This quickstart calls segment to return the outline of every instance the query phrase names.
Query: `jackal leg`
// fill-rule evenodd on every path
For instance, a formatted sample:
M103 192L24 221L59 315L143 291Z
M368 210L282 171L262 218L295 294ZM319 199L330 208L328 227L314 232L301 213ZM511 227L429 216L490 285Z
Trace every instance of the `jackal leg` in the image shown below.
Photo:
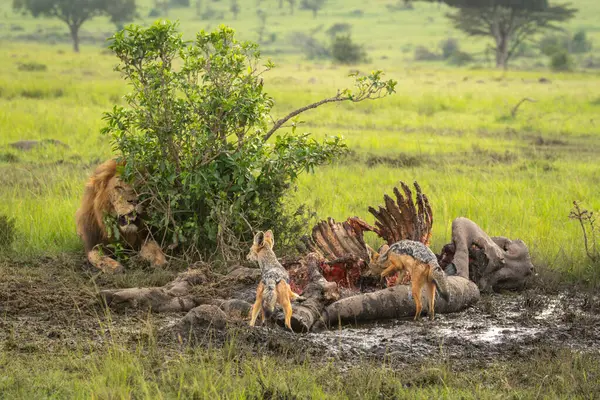
M413 273L412 280L412 285L411 287L412 291L412 295L415 303L416 309L414 320L419 319L422 309L421 295L422 289L425 283L424 280L424 276L421 274L414 276Z
M435 305L435 300L436 288L437 290L435 283L431 282L428 282L426 286L426 293L429 303L428 313L429 315L430 320L433 320L435 311L434 309Z
M396 269L401 269L396 266L394 263L391 264L381 272L381 276L384 277L389 275L393 273Z
M254 326L258 315L259 311L262 311L262 301L263 299L264 285L262 281L258 284L256 295L256 300L252 307L251 313L251 317L250 326ZM264 311L263 313L263 323L264 321Z
M285 326L292 331L291 326L292 308L290 300L290 293L291 291L288 284L283 280L279 282L276 288L277 294L277 299L279 303L282 307L284 311L285 319Z
M299 295L292 291L288 284L288 290L291 301L297 300L301 301L305 300L305 298Z

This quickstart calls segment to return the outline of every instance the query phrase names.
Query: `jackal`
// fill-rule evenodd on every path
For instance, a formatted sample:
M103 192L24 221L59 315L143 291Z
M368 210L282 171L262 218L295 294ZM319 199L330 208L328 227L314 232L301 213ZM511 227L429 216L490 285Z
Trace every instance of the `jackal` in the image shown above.
M279 262L273 250L274 242L273 232L269 230L263 233L259 231L254 237L254 242L247 256L248 260L258 261L261 270L262 276L261 280L257 288L256 299L251 311L251 317L250 326L254 326L259 312L261 310L261 319L264 324L265 315L268 319L274 310L276 303L279 303L283 308L285 316L285 326L291 330L291 323L292 311L291 300L300 298L300 296L292 291L289 285L289 274Z
M419 318L422 310L421 297L422 286L426 287L427 298L429 303L429 313L430 319L434 319L434 308L436 288L444 300L449 301L448 289L446 277L438 263L435 255L430 249L420 242L409 240L403 240L389 246L385 245L380 249L381 254L377 252L367 245L367 249L370 257L370 268L373 273L379 274L384 277L397 270L398 271L410 274L412 283L412 295L415 302L416 308L415 320Z

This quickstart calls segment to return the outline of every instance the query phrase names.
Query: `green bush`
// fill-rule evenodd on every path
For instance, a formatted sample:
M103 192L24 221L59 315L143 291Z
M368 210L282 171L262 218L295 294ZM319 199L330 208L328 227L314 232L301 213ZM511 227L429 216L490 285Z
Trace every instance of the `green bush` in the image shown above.
M386 8L387 8L389 12L403 11L408 10L412 10L415 8L414 7L411 0L398 0L394 3L386 4Z
M24 63L19 63L18 66L18 70L23 71L46 71L48 67L44 64L39 63L35 62L26 62Z
M190 0L170 0L169 2L170 6L175 7L184 7L182 8L190 7Z
M539 43L539 46L541 53L549 57L560 51L568 51L569 47L569 37L566 35L553 35L545 35Z
M468 53L461 51L455 51L447 60L449 64L458 66L462 66L466 64L470 63L473 61L473 57Z
M304 53L308 59L325 59L331 57L331 52L329 48L324 44L319 41L312 36L301 32L293 32L289 34L288 39L292 46L296 47L300 51Z
M345 152L345 146L338 136L319 143L308 134L295 134L295 122L290 132L274 135L284 123L308 108L301 109L279 120L270 128L273 99L264 92L261 75L275 66L269 61L262 66L257 44L236 41L232 29L223 26L213 33L199 32L194 43L185 43L176 28L177 24L166 21L144 28L134 25L114 34L110 47L121 61L117 68L130 83L132 92L124 97L129 108L116 106L104 116L107 124L102 133L108 135L123 162L122 177L136 186L147 211L146 221L157 237L166 238L164 245L169 245L185 255L208 257L217 254L227 258L236 258L247 251L254 230L271 228L280 242L292 242L304 227L302 209L296 213L285 206L284 200L300 174L333 160ZM368 76L357 78L357 91L342 90L337 95L310 108L329 102L349 100L355 102L370 98L382 97L394 91L395 81L381 81L381 71Z
M440 42L439 46L442 51L442 55L443 59L447 60L457 52L459 51L459 44L457 40L453 38L449 38Z
M581 30L576 32L572 39L571 48L571 53L586 53L592 50L592 42L588 39L585 31Z
M317 18L317 15L318 11L322 9L324 7L326 0L301 0L300 5L300 9L307 10L311 10L313 14L313 17Z
M331 48L331 55L334 60L335 61L342 64L355 64L363 62L368 62L367 54L363 46L354 43L349 35L345 35L343 36L336 36L333 40Z
M418 46L415 48L414 55L414 59L417 61L437 61L441 59L441 56L437 54L432 52L427 48L424 46Z
M572 38L568 34L552 35L547 35L543 37L539 44L540 50L543 54L551 58L555 53L565 51L575 54L580 53L586 53L592 50L592 42L588 39L585 31L581 30L574 34Z
M148 17L152 18L154 17L158 17L162 15L162 11L160 9L156 8L153 8L149 11L148 16Z
M348 23L335 23L329 28L324 32L331 37L333 40L337 35L348 34L348 36L351 32L352 25Z
M565 50L561 50L556 52L551 56L550 61L550 66L552 70L557 71L570 71L574 68L574 63L571 55Z
M224 15L223 13L216 10L209 6L205 9L205 11L201 13L200 18L203 20L221 19L225 16Z

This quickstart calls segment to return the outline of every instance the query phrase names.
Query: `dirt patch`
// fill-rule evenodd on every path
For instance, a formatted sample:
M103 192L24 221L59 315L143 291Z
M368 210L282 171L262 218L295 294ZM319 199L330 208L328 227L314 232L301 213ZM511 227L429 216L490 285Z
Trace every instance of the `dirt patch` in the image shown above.
M197 336L196 343L204 345L222 344L232 338L238 347L256 353L282 354L324 362L335 361L341 366L349 366L363 360L386 361L396 365L422 362L427 359L448 358L459 364L484 363L502 360L525 359L541 348L568 349L597 352L600 347L600 295L565 291L553 296L531 289L522 293L483 296L478 304L462 312L451 314L437 314L434 321L393 320L361 325L348 325L317 333L293 334L277 326L249 328L245 319L229 319L226 330L219 324ZM186 313L149 314L143 311L108 312L98 300L98 276L84 267L82 257L57 257L28 262L0 261L0 344L5 350L30 353L101 347L108 342L128 343L134 346L142 338L158 331L162 347L179 348L187 344L186 338L176 335ZM253 289L237 291L237 296L251 302ZM101 286L109 287L115 283L106 278Z
M552 138L545 138L540 135L541 136L534 137L531 142L533 144L539 146L565 146L569 144L568 142L560 139Z
M515 162L519 159L519 156L515 153L509 150L506 150L502 153L487 149L479 146L475 144L472 147L472 151L469 155L468 153L465 155L477 164L482 165L507 164L511 164Z
M45 139L40 141L36 140L25 140L14 142L9 144L9 146L22 151L28 151L41 146L50 145L56 146L58 147L69 148L69 146L61 141L54 139Z
M367 158L365 162L368 167L375 167L381 165L395 168L406 167L414 167L430 163L429 156L425 155L413 155L401 153L393 156L378 156L371 154L367 155Z

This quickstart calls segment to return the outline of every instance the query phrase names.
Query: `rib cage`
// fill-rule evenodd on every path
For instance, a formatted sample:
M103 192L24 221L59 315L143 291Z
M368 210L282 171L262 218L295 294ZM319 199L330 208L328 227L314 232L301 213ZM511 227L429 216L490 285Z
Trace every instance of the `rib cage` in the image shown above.
M303 236L302 240L308 251L321 253L328 262L356 262L360 260L369 260L363 236L363 231L373 231L389 244L405 239L420 241L428 246L430 241L433 222L432 211L427 197L415 180L414 185L416 192L416 201L413 200L413 192L404 182L400 182L402 193L396 186L393 190L395 200L386 194L384 196L384 206L379 206L379 208L369 207L369 211L376 219L374 227L358 217L352 217L343 222L337 222L332 218L319 222L313 227L311 236Z

